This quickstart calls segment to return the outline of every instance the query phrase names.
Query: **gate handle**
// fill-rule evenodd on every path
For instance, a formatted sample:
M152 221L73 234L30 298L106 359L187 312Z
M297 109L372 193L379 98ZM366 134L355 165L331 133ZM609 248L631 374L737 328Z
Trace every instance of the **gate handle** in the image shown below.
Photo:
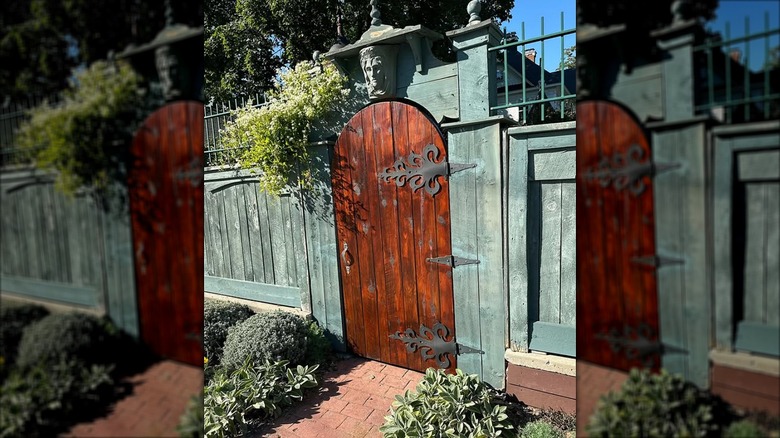
M344 262L346 269L346 273L349 274L350 270L350 266L352 265L354 260L353 259L352 255L349 253L348 249L348 245L345 241L343 245L343 250L341 253L341 257Z

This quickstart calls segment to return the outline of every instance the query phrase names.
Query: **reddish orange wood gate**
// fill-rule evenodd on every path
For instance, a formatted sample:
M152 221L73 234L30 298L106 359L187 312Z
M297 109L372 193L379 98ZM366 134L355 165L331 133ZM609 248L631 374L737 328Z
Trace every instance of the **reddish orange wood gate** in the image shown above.
M386 101L370 105L356 114L343 129L336 144L332 177L336 214L337 234L348 346L358 355L409 368L421 370L431 367L455 369L455 352L441 353L454 345L454 317L451 267L437 262L451 255L449 196L446 168L446 150L443 138L433 121L415 106L397 101Z
M577 104L577 331L578 359L622 370L638 367L657 369L660 364L658 305L656 286L656 269L663 261L655 252L652 177L656 172L647 138L641 127L629 113L617 104L601 101L587 101Z
M202 341L203 309L203 162L203 103L185 100L167 105L150 115L136 133L131 150L133 161L129 177L130 201L141 339L156 353L164 357L200 366L203 362Z

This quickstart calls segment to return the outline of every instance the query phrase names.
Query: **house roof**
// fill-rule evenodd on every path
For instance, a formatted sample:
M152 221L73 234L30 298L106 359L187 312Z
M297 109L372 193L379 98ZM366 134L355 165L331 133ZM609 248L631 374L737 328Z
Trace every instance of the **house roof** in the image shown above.
M546 86L552 84L560 86L561 75L561 71L551 72L542 69L541 66L530 60L523 54L518 52L516 48L512 48L505 51L508 55L507 59L509 66L521 75L523 72L523 64L525 64L525 85L533 87L540 86L542 74L544 73L544 81ZM570 93L574 93L576 89L576 69L570 68L563 71L564 88ZM509 92L523 88L521 84L509 85ZM503 91L504 86L500 86L498 91Z

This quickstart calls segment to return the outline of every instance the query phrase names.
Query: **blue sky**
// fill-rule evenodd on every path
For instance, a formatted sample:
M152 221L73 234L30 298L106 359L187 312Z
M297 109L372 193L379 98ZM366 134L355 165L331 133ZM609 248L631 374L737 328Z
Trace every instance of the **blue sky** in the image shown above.
M751 34L763 32L765 28L767 17L769 29L777 29L780 25L780 5L777 0L721 0L714 20L706 24L708 29L720 32L725 37L726 23L729 23L730 39L745 35L746 23L744 19L748 19L748 29ZM780 36L776 33L768 38L763 38L753 41L748 45L744 43L738 43L730 46L730 48L738 49L745 57L749 52L748 64L752 70L760 70L763 66L765 58L764 53L767 47L772 48L780 45Z
M512 19L500 25L509 32L514 31L521 35L521 23L525 22L525 37L530 38L541 35L541 18L544 17L544 34L561 31L561 12L564 12L564 29L574 28L576 24L576 0L544 0L540 1L516 0L512 13ZM714 20L707 23L707 28L724 33L726 26L726 22L730 22L730 34L732 38L745 33L745 16L749 21L749 29L752 34L764 30L765 22L765 14L768 14L770 29L780 27L780 7L777 0L721 0ZM774 47L780 45L780 36L774 35L769 38L751 43L749 48L750 56L748 61L752 69L760 69L763 64L765 47ZM551 71L557 68L560 57L560 38L545 43L544 63L546 69ZM564 38L564 47L575 45L576 38L571 35ZM744 54L749 50L745 43L732 45ZM537 56L541 56L541 44L537 43L526 47L537 49Z
M565 13L563 24L565 30L572 29L576 27L576 0L544 0L540 1L516 0L512 12L512 19L500 25L506 28L507 32L515 31L520 38L521 34L521 23L524 23L526 39L541 36L542 32L542 16L544 20L544 34L561 31L561 12ZM560 63L561 49L560 37L544 42L544 67L549 71L555 71ZM574 46L576 42L574 34L564 37L564 48ZM526 49L534 48L537 52L537 63L542 55L542 48L540 42L526 46Z

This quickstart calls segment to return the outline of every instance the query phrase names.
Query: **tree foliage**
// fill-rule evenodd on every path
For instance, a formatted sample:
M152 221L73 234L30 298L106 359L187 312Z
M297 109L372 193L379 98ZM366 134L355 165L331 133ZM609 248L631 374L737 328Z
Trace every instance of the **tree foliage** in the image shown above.
M206 2L205 19L205 57L206 67L205 90L206 99L213 98L219 102L238 95L251 95L271 88L277 67L294 65L302 60L310 60L314 51L326 52L336 41L336 24L337 8L341 10L343 30L347 39L353 43L369 28L371 19L369 0L211 0ZM464 26L468 20L466 9L469 0L409 0L400 2L383 1L379 3L383 23L399 28L419 24L441 33ZM487 0L482 2L481 17L504 21L510 18L514 0Z
M221 134L222 147L235 150L247 148L240 157L241 165L245 168L259 170L260 190L277 195L288 185L295 186L306 183L310 175L307 147L310 133L315 123L326 116L344 101L350 90L344 88L346 80L331 63L325 63L320 70L307 61L301 61L295 68L282 73L270 93L270 100L266 105L259 107L247 106L238 110L235 115L235 119L229 122Z
M141 0L96 1L88 0L16 0L4 3L2 17L0 21L0 65L4 65L0 72L0 95L12 99L31 94L48 94L65 88L73 68L82 65L88 65L107 56L109 51L120 52L130 43L141 45L149 41L165 26L164 2ZM201 3L184 0L171 0L176 21L192 26L202 25L203 10Z

